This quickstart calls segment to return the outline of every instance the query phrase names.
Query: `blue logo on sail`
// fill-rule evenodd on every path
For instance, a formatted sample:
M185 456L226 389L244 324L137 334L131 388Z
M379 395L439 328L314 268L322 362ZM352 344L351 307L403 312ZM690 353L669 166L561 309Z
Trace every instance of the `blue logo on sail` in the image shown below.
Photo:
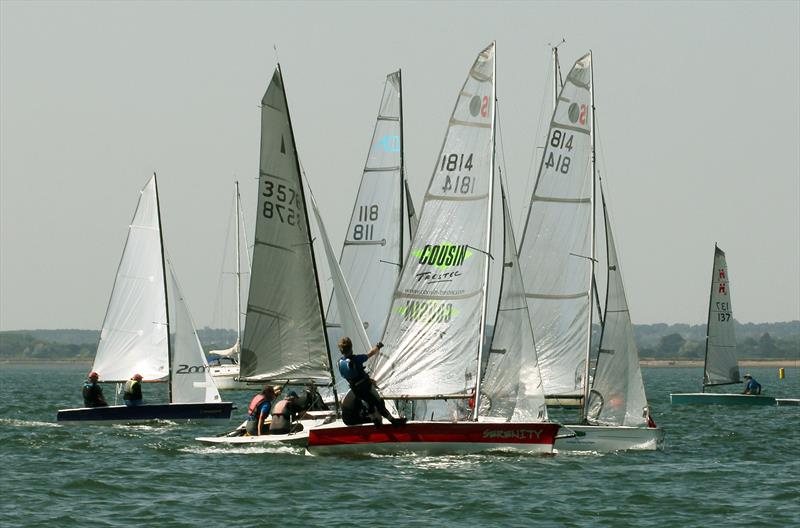
M386 135L381 138L376 144L380 145L385 152L400 152L400 136L396 135Z

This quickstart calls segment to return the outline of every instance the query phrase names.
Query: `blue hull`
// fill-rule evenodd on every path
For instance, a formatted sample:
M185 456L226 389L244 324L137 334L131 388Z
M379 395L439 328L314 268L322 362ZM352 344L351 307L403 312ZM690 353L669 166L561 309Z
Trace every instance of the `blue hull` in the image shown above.
M232 402L222 402L220 403L184 403L162 404L148 404L137 406L114 406L91 408L83 408L59 410L56 417L57 422L66 423L127 423L160 420L180 421L189 420L195 421L216 420L230 420L233 406Z

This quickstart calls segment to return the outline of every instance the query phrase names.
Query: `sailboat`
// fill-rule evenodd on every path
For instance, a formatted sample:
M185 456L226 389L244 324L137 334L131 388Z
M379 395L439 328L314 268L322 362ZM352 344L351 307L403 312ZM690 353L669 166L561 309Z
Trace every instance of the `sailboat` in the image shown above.
M231 347L220 350L212 350L208 352L209 372L219 389L251 389L247 384L238 380L240 371L239 364L242 332L241 323L241 257L240 253L241 243L240 233L242 226L242 219L241 202L238 181L235 181L234 207L235 235L236 252L235 250L236 268L235 274L236 280L236 341ZM250 261L249 256L245 259L249 266Z
M576 432L576 437L557 439L556 450L607 451L631 449L656 449L663 445L663 432L650 419L630 317L605 202L603 206L606 227L608 288L600 349L594 379L590 377L592 310L596 298L595 267L597 261L595 228L596 176L594 139L595 135L592 55L588 53L576 61L559 90L519 252L539 361L548 405L580 408L580 421L574 425L567 423L565 427Z
M385 347L372 361L371 369L384 397L398 402L398 408L405 408L412 421L397 427L368 424L355 426L325 425L310 430L308 449L311 454L424 452L429 453L463 453L502 449L541 453L551 451L559 425L547 421L528 420L522 415L498 416L483 420L480 410L491 402L480 386L484 377L484 338L487 308L495 175L495 43L478 54L459 93L423 204L423 213L394 294L383 340ZM498 379L488 383L490 387L508 387Z
M363 324L370 343L377 343L383 335L397 280L404 263L405 251L416 229L417 221L405 174L403 147L402 74L400 70L387 75L367 158L345 238L339 262L359 313L364 317ZM335 365L341 355L336 345L343 332L338 304L332 299L327 318L332 363ZM342 396L350 389L334 368L337 379L337 391Z
M193 323L170 262L165 256L156 178L155 173L141 191L136 211L132 220L107 309L92 370L98 372L102 382L122 383L139 373L145 382L167 382L169 386L169 403L148 403L138 406L114 406L58 410L57 421L67 423L127 423L154 420L195 420L230 419L232 403L222 402L218 391L208 372L206 360Z
M312 208L334 282L334 295L343 330L351 336L356 351L367 353L369 341L329 241L312 195L306 191L300 167L281 70L278 65L261 103L261 147L259 177L259 193L251 278L242 344L240 380L245 382L300 387L313 383L315 387L330 387L337 402L328 344L314 243L308 211ZM309 428L336 420L336 410L305 411L300 417L298 429L287 434L252 436L243 436L243 427L221 436L196 438L201 442L232 444L276 443L306 445Z
M703 384L703 393L676 393L670 395L671 403L676 405L685 404L750 405L776 405L775 397L763 395L727 394L706 391L707 387L721 386L742 383L736 355L736 343L732 311L731 288L725 253L715 244L708 312Z

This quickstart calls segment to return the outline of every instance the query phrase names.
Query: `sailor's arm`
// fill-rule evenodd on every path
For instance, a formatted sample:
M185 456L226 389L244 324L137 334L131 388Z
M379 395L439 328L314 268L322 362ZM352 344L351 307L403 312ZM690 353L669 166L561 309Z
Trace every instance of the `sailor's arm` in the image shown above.
M373 356L377 354L384 345L382 342L378 342L377 344L373 346L367 354L367 356L371 358Z

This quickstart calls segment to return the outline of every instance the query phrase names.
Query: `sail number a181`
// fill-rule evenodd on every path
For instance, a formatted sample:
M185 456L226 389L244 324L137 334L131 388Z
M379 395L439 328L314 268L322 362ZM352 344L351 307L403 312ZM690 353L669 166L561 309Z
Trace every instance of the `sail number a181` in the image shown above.
M574 134L564 132L558 129L553 129L549 144L550 148L544 166L549 169L552 168L555 172L559 172L563 174L567 174L570 168L571 158L565 153L555 153L554 150L571 152L573 145Z
M353 240L358 241L369 241L373 240L374 232L374 222L378 220L379 216L379 205L375 204L370 205L363 205L359 206L358 215L358 223L354 225L352 235Z
M446 173L444 182L442 189L442 193L465 194L471 194L474 192L476 176L461 174L454 176ZM453 153L449 154L443 154L440 167L440 171L453 172L458 172L471 171L473 167L473 154L458 154Z
M730 306L729 302L716 302L718 321L723 322L730 321L732 316L730 310Z
M290 187L281 183L276 184L272 181L265 179L262 195L265 199L262 208L262 216L269 219L275 219L281 222L292 226L296 226L302 230L302 223L300 219L301 203L301 198L300 194Z

